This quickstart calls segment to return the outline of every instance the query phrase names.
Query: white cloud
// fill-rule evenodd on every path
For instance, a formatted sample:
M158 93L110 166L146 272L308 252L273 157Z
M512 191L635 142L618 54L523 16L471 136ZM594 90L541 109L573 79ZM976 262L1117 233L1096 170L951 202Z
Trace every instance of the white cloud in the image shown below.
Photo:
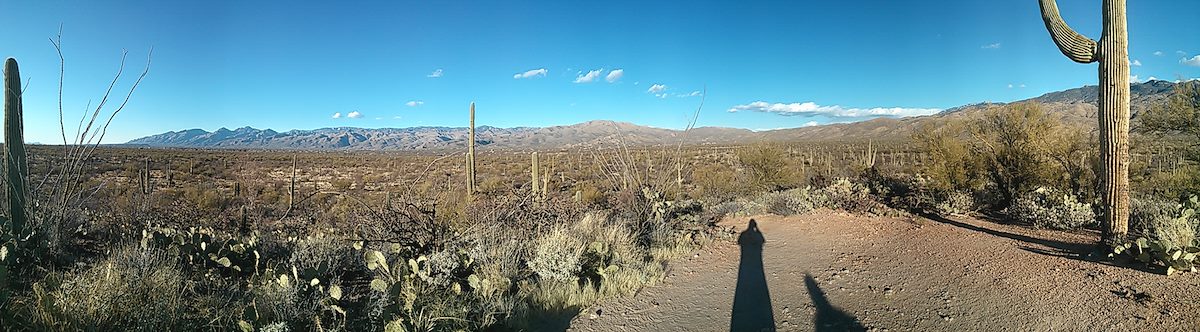
M380 117L376 117L373 119L377 120L381 120L384 118Z
M732 112L748 111L772 113L788 116L812 116L821 115L833 117L903 117L935 114L943 110L926 108L902 108L898 107L888 108L848 108L840 106L826 106L818 105L812 102L798 103L770 103L763 101L756 101L748 104L735 106L727 111Z
M410 107L415 107L423 105L424 103L423 101L419 101L413 100L415 101L410 101L404 104L407 106Z
M982 49L997 49L1001 48L1002 44L998 42L996 43L994 43L981 46Z
M1153 76L1150 77L1146 80L1149 81L1154 81L1159 79Z
M1152 53L1154 54L1152 55L1157 56L1161 56L1165 54L1161 51L1156 51Z
M648 93L657 94L664 92L667 88L667 86L662 84L652 84L652 85L647 91Z
M802 127L807 127L818 126L819 124L818 122L814 121L810 121L803 124Z
M1178 55L1185 56L1187 55L1187 53L1181 50L1177 50L1175 53Z
M601 76L602 69L598 70L592 70L585 74L580 74L574 81L574 83L590 83L594 81Z
M343 115L339 112L335 112L332 116L331 118L336 119L343 117L341 116Z
M358 111L351 111L353 112L349 112L347 115L348 118L355 118L355 119L363 117L362 116L362 114Z
M1009 84L1008 83L1007 88L1011 89L1015 87L1014 86L1013 84Z
M1019 88L1025 88L1028 87L1024 84L1021 84L1020 83Z
M1130 82L1136 83L1140 83L1144 81L1140 80L1138 75L1135 75L1131 74L1130 77Z
M1142 66L1142 64L1139 60L1135 59L1131 62L1131 66Z
M520 79L531 78L541 76L547 76L548 70L544 68L535 69L526 71L522 73L514 74L513 77L515 79Z
M609 73L605 78L606 81L610 83L614 83L622 77L624 72L623 69L617 69L609 72Z
M393 116L392 119L402 119L402 117L400 116Z
M677 94L674 96L683 98L686 97L694 97L702 95L700 94L702 93L698 90L688 93L684 94Z
M1185 65L1190 66L1200 67L1200 55L1198 55L1191 58L1181 58L1180 63Z
M443 70L439 68L440 69L437 69L428 75L427 76L427 77L432 78L438 78L443 76Z

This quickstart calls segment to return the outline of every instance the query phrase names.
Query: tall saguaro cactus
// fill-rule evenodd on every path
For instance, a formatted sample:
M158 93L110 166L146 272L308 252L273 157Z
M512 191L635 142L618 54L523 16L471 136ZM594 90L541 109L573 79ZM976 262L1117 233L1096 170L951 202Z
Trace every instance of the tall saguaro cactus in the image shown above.
M532 193L535 198L537 198L540 192L539 187L539 163L538 152L531 152L531 171Z
M469 120L468 149L466 161L468 190L468 197L472 197L476 191L475 154L475 146L476 142L475 137L475 102L470 103Z
M1101 218L1105 242L1112 245L1125 240L1128 229L1129 205L1128 179L1129 167L1129 142L1130 102L1128 40L1126 12L1126 0L1102 0L1103 30L1099 43L1077 33L1064 22L1054 0L1039 0L1043 20L1055 43L1062 53L1071 60L1080 63L1099 62L1099 124L1101 149L1100 196L1102 201Z
M15 59L9 58L5 61L4 72L4 156L6 183L6 192L9 215L8 232L18 239L24 235L27 218L25 209L26 203L26 181L28 173L26 161L26 153L23 141L23 112L21 82L18 65Z

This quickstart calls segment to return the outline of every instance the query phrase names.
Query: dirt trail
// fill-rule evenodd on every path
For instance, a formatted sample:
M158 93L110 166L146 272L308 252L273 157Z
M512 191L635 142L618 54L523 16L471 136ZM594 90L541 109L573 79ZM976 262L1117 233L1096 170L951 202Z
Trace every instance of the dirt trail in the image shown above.
M814 214L794 217L763 216L754 218L761 235L745 231L751 218L728 219L721 224L738 229L740 244L721 242L688 259L674 264L665 281L634 296L600 304L577 316L571 323L572 331L748 331L777 329L781 331L912 330L995 331L1200 330L1200 303L1195 295L1200 291L1200 274L1164 275L1080 259L1096 234L1029 229L966 218L943 219L863 217L822 210Z

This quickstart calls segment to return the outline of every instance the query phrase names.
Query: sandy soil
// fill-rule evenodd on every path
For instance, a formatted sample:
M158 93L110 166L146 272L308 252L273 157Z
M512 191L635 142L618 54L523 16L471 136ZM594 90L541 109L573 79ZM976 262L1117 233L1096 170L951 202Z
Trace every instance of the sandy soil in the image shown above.
M602 303L580 314L571 323L570 331L823 331L868 330L878 331L951 330L991 331L1200 330L1200 274L1179 274L1169 277L1134 266L1118 266L1083 258L1097 234L1030 229L967 218L946 219L863 217L821 210L811 215L791 217L766 216L725 220L721 223L740 232L739 243L719 242L688 259L674 264L665 281L630 297ZM745 231L753 218L760 232Z

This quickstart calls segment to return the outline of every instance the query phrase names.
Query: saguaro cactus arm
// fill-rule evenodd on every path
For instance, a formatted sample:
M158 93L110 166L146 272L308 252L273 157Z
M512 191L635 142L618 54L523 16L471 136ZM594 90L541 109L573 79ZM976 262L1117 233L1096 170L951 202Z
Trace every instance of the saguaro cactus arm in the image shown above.
M1093 40L1083 36L1072 29L1062 18L1057 7L1055 0L1039 0L1042 17L1047 29L1050 33L1054 42L1063 54L1073 61L1081 63L1089 63L1097 61L1097 42Z

